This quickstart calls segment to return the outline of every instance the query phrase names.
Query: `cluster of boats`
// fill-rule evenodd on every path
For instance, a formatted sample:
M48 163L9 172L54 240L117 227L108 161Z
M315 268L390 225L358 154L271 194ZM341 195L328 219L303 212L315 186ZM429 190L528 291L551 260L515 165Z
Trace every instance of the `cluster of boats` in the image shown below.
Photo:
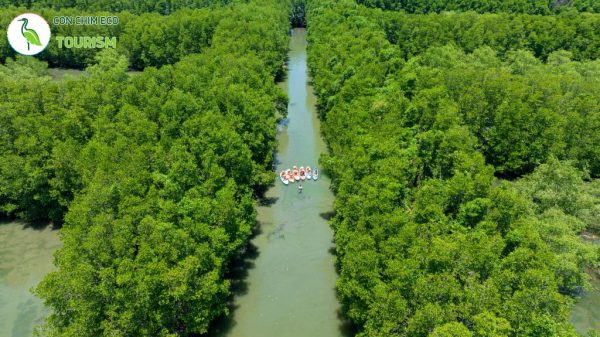
M300 167L294 166L290 169L284 170L280 172L280 178L283 184L288 185L289 183L293 183L297 181L299 182L307 180L318 180L319 174L317 167L313 171L310 166L304 167Z

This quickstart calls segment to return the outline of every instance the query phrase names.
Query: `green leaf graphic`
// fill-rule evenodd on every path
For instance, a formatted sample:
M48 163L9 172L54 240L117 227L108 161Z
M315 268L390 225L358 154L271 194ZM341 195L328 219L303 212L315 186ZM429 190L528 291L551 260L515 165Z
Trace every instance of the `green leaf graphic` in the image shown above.
M37 33L33 30L31 29L29 29L25 31L24 30L23 35L30 44L38 46L42 46L42 44Z

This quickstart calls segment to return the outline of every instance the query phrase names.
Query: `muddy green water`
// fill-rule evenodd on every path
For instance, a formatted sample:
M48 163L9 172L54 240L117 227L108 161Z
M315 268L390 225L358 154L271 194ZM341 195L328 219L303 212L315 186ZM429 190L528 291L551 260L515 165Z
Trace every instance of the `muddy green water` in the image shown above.
M582 334L586 334L588 330L592 329L600 332L600 277L596 274L592 274L591 285L591 289L585 292L581 298L577 300L571 311L571 320L577 331ZM596 245L600 245L600 240L595 242Z
M36 298L30 291L47 273L53 270L52 259L52 254L61 245L56 231L52 230L51 226L32 227L20 222L2 222L0 226L0 337L31 337L34 325L40 322L47 313L40 299Z
M86 71L76 69L60 68L50 68L49 67L48 72L54 81L60 81L67 78L76 78L86 73L84 72Z
M260 232L251 242L256 251L256 257L248 262L249 268L240 294L234 298L235 306L227 327L223 327L214 335L232 337L328 337L343 336L343 326L337 315L338 305L334 290L336 274L331 253L333 233L325 219L332 209L333 197L329 189L329 180L321 174L320 180L301 183L305 189L299 195L296 184L284 185L279 181L267 192L267 200L271 201L269 205L259 207L258 214ZM320 134L319 123L315 109L315 98L308 82L306 43L306 30L294 29L291 37L287 81L281 84L289 96L288 116L289 122L280 129L277 162L278 170L295 165L316 167L319 155L327 150Z

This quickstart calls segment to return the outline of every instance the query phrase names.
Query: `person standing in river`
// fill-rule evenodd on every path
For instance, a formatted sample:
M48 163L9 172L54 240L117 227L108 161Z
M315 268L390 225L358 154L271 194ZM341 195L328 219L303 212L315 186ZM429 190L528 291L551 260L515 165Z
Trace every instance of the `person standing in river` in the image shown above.
M298 187L298 192L301 193L302 193L303 188L301 184L299 184Z

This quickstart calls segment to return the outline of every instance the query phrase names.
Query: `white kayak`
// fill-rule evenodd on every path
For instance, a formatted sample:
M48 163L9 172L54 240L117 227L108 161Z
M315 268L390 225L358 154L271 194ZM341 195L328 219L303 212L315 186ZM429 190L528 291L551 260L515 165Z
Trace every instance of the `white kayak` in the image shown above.
M286 175L284 171L281 171L280 174L280 179L284 185L288 185L289 184L289 180L286 177Z
M310 167L308 165L305 170L306 177L308 180L312 179L312 171Z
M290 183L294 183L294 180L293 175L292 175L290 170L288 169L286 170L285 171L285 177L288 181Z
M316 168L315 168L312 174L312 179L316 181L318 179L319 175L318 169Z
M300 179L299 171L298 170L294 170L293 173L294 179L297 181L301 180Z

